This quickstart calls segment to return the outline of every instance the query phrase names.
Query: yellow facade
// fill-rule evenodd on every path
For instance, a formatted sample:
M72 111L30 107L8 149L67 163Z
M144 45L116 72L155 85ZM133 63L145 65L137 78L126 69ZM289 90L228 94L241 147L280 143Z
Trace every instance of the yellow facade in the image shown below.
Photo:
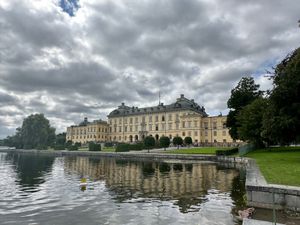
M159 106L143 108L131 107L126 106L124 103L111 113L108 117L108 121L110 129L110 141L117 142L130 142L141 141L145 137L151 135L157 140L162 136L167 136L171 139L176 136L180 136L184 139L187 135L191 137L195 145L215 145L224 146L231 145L234 143L229 134L228 129L226 126L226 116L217 116L209 117L205 112L204 107L201 107L192 100L190 100L181 95L174 104L165 106L161 103Z
M184 138L188 136L192 138L194 145L208 145L227 146L235 144L230 136L228 128L226 126L226 121L227 117L222 115L209 117L205 112L205 108L200 106L192 100L190 100L181 95L174 104L166 105L160 104L157 106L143 108L133 107L127 107L124 103L114 110L108 116L108 124L104 121L95 121L91 123L85 121L77 126L72 126L67 128L67 140L74 142L87 143L91 141L100 142L132 142L141 141L147 136L151 135L157 140L163 136L167 136L171 139L176 136Z
M66 140L69 141L69 140L73 142L74 143L78 142L79 143L85 144L89 142L105 142L109 141L109 127L106 121L98 120L96 120L92 122L88 122L86 117L85 119L81 124L74 126L68 127L67 130Z

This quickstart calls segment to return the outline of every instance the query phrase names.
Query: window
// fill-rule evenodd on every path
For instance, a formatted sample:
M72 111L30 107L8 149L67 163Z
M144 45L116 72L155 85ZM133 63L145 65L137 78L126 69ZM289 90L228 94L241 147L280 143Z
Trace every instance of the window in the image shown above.
M197 136L198 134L198 132L196 131L194 131L194 136Z
M127 124L127 118L125 118L124 121L125 124Z
M188 131L188 136L191 136L191 131Z
M132 126L130 126L130 132L132 132Z
M122 122L122 119L119 119L119 124L123 123Z
M133 122L133 118L130 118L130 124L134 123Z
M179 120L179 114L176 114L176 120Z
M172 119L172 114L169 114L168 119L170 122Z
M168 129L171 130L172 130L172 123L169 123L168 125Z
M183 120L182 124L182 128L185 128L185 122Z
M204 129L208 129L208 122L204 122Z
M214 136L217 136L217 131L215 131L213 132Z
M223 139L223 143L226 143L226 139Z
M182 136L185 136L185 132L182 132Z
M206 130L205 132L205 136L208 136L208 132Z
M191 126L191 121L188 121L188 128L192 127Z
M224 131L222 132L223 136L226 136L226 131Z
M142 122L145 123L145 116L142 117Z
M165 123L161 124L162 130L165 130L165 124L163 124Z
M149 124L149 131L152 131L152 124Z
M119 140L121 140L121 136L119 136Z
M138 125L135 126L135 131L138 131Z
M149 116L149 122L152 122L152 116Z
M217 129L217 122L213 122L213 129Z
M214 139L214 143L217 143L217 141L218 140Z
M158 122L158 116L155 116L155 122Z
M119 126L119 132L122 132L122 128L123 127Z
M125 126L124 129L125 132L127 132L127 126Z
M197 127L197 121L194 121L194 127Z
M223 128L226 128L226 123L223 123Z
M155 125L155 130L158 131L159 127L158 129L158 125Z
M138 123L138 117L135 117L135 123Z
M179 127L179 123L176 123L176 128L178 131Z
M162 121L165 121L165 117L163 115L162 117Z

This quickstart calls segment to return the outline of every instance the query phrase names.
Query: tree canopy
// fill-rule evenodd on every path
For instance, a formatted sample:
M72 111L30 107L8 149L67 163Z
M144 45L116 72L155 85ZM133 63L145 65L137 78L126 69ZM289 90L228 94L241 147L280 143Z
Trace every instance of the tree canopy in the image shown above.
M48 119L45 118L43 114L32 114L23 120L21 128L17 128L15 136L10 136L5 139L5 143L9 146L12 147L29 149L32 148L47 148L47 146L53 145L55 141L55 128L51 127Z
M276 66L275 71L273 78L273 85L274 87L270 94L269 100L270 102L270 106L267 111L264 122L264 136L268 136L274 141L281 144L288 144L288 143L300 141L300 47L290 54L280 63Z
M177 136L173 138L173 144L177 146L178 149L179 147L179 146L183 144L183 139L181 137Z
M235 88L231 90L231 95L227 103L228 107L228 108L232 109L229 112L226 124L227 127L229 127L229 132L231 136L234 140L239 139L238 128L237 117L239 113L243 108L244 107L252 102L256 99L262 96L263 92L259 90L259 85L255 83L253 77L242 77L238 84Z
M170 142L170 141L169 137L165 136L162 136L159 140L160 146L164 148L165 151L168 146L169 148Z

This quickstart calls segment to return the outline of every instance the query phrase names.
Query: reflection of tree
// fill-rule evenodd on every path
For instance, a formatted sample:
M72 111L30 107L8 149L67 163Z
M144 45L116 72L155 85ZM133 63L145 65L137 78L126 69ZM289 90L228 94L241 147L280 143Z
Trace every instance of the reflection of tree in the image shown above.
M11 153L13 154L7 154L7 159L13 161L11 162L15 165L15 169L19 179L17 181L20 185L28 187L29 186L35 186L44 182L45 182L44 177L44 173L50 171L51 168L55 158L52 156L43 155L23 154L15 154Z
M143 174L145 177L149 176L153 176L153 175L155 172L155 168L153 168L152 162L143 162L142 164L142 168Z
M242 170L241 173L233 178L232 183L231 197L234 201L237 209L238 209L242 208L246 206L246 202L244 197L246 193L245 188L245 178L243 175Z
M171 169L169 164L163 162L159 164L159 170L161 173L165 173L170 171Z
M187 196L183 196L182 198L181 196L175 204L176 205L180 206L179 207L180 212L185 213L192 212L190 211L196 212L200 210L200 208L195 208L194 210L190 210L194 207L192 206L198 206L206 200L202 197L203 198L197 197ZM203 193L203 196L205 196L205 193Z
M174 164L173 167L174 171L182 171L183 169L183 168L182 164Z

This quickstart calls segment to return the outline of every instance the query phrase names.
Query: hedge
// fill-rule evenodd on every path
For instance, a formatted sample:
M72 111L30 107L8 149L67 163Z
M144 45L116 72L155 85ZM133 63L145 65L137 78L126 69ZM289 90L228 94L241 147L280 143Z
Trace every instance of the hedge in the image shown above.
M101 144L93 143L95 142L90 142L88 146L90 152L91 151L101 151Z
M76 145L71 145L66 148L70 151L77 151L78 150L78 146Z
M238 153L238 148L232 148L234 149L222 150L216 150L216 155L219 156L225 156L232 155Z
M54 148L54 150L65 150L65 146L63 145L55 145Z
M121 152L136 151L140 151L144 149L145 149L144 144L140 142L140 143L131 144L123 143L118 144L115 151L117 152Z

